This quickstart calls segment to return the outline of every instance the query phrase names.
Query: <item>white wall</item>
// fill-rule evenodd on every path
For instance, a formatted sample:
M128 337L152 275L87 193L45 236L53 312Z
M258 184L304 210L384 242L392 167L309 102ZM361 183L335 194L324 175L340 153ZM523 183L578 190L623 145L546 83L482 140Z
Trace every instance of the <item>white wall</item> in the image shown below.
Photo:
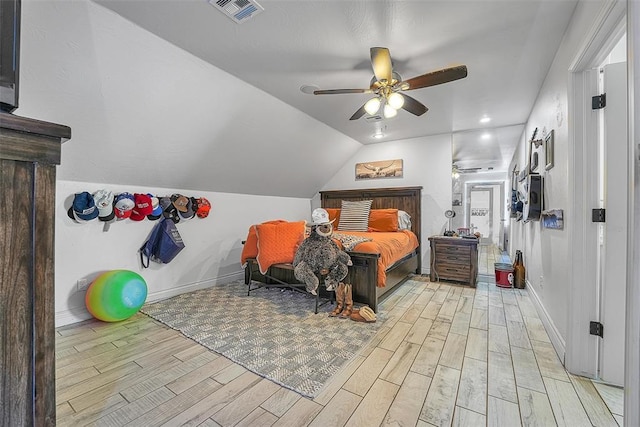
M91 0L24 0L22 4L20 107L15 114L68 125L72 128L72 139L63 145L59 179L70 181L145 185L152 187L172 187L236 193L310 198L361 144L288 105L137 26Z
M58 180L56 191L55 299L56 327L91 317L84 306L84 292L76 292L77 280L85 278L91 281L101 272L118 269L127 269L141 274L148 286L148 301L157 300L218 283L225 283L243 277L240 261L242 246L241 241L246 239L250 225L272 219L299 220L310 220L310 199L259 196L153 187L125 186L111 184L64 181ZM102 187L117 192L138 192L165 195L180 193L189 196L204 196L212 203L212 210L206 219L196 218L178 223L177 227L185 243L185 249L169 264L164 265L152 263L149 269L141 268L138 251L156 222L146 220L137 222L127 219L112 223L107 232L103 231L104 223L97 220L79 224L69 219L66 212L72 201L74 193L85 191L94 192Z
M510 251L512 256L518 248L522 251L527 274L527 284L539 306L554 346L563 361L568 328L569 284L568 278L569 238L573 216L588 214L584 212L575 212L571 210L569 194L572 190L569 186L569 158L568 107L568 92L569 70L571 63L580 49L603 4L599 2L579 2L573 17L532 110L510 169L517 163L517 170L523 170L529 161L528 142L535 128L538 128L537 138L544 138L545 132L549 132L553 129L555 133L554 166L549 172L544 170L544 158L540 159L543 166L539 169L544 179L544 209L564 209L565 226L563 230L543 229L539 221L524 222L511 219Z
M451 174L452 154L450 134L387 142L363 146L357 153L348 160L338 172L323 186L322 190L422 186L421 222L422 254L422 271L427 274L430 264L430 254L428 237L435 234L442 234L444 224L448 222L443 213L451 207L452 187ZM388 159L403 159L403 177L366 180L355 180L355 163L378 161ZM319 206L319 194L313 200L313 206Z

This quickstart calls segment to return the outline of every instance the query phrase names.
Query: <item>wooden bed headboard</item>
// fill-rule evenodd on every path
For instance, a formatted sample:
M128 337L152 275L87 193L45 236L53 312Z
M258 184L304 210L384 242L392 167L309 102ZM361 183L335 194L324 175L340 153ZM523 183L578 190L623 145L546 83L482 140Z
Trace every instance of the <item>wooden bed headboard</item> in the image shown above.
M344 190L320 191L321 199L321 207L326 208L341 208L341 200L353 201L366 200L373 200L371 209L395 208L406 211L411 217L412 230L421 242L421 186L413 187L380 188L366 189Z

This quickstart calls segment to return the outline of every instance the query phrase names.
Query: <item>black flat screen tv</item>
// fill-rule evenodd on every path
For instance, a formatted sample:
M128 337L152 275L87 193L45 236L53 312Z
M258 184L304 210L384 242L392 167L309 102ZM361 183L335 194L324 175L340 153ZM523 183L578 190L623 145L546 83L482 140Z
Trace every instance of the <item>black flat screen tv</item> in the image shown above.
M14 111L18 106L19 83L20 35L20 0L0 0L0 110L8 112Z

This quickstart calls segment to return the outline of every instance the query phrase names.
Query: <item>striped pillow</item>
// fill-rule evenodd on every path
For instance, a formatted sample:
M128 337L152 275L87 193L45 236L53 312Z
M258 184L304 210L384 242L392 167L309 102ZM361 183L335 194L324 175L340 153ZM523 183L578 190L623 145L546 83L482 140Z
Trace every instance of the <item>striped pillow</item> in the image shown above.
M371 208L372 200L354 201L344 201L343 199L341 206L340 217L340 221L338 225L338 231L367 231L368 227L369 216Z

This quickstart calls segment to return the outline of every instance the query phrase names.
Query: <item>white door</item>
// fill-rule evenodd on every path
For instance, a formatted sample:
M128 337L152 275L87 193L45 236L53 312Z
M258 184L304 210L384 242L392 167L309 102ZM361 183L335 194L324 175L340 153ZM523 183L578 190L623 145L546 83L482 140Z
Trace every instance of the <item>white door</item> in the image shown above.
M629 172L627 168L627 109L626 62L606 65L604 69L604 91L606 95L606 106L603 110L604 126L603 164L605 221L603 225L601 291L600 296L601 318L604 334L600 344L600 357L599 361L600 377L604 382L624 386L624 378L626 278L627 252L626 245L628 232L627 227L627 212Z
M469 221L470 227L470 233L479 232L483 238L491 237L492 225L492 191L488 189L478 190L472 189L470 193L470 217Z

